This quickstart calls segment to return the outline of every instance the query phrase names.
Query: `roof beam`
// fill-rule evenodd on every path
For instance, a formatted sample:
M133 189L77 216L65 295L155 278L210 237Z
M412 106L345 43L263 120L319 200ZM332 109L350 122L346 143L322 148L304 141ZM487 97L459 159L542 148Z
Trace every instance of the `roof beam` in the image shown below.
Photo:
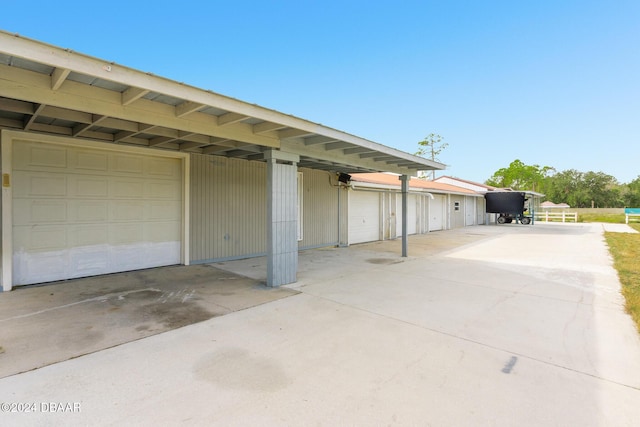
M59 89L62 85L68 76L70 74L71 70L63 68L55 68L52 73L51 78L51 89L55 91Z
M278 136L280 139L295 138L314 134L308 131L297 129L287 129L285 130L278 131Z
M206 106L203 104L189 101L185 101L175 107L175 115L178 117L183 117L189 114L196 112Z
M42 111L42 115L47 117L82 123L90 124L93 123L93 114L76 110L73 110L47 105L45 109Z
M105 118L100 122L102 126L115 129L126 131L138 132L140 128L138 123L125 120L117 119L104 116L100 116Z
M72 133L73 136L79 136L84 133L86 132L92 127L100 123L106 119L107 117L105 116L93 115L93 118L92 123L86 124L88 123L77 124L79 125L74 126Z
M185 133L179 132L179 139L189 142L197 143L201 145L209 145L213 143L212 141L213 137L205 135L193 133Z
M361 159L372 158L380 156L381 153L379 152L375 152L375 151L373 152L362 153L357 156Z
M347 148L355 146L352 144L347 142L339 141L341 142L337 142L326 144L324 148L328 151L330 150Z
M253 125L253 132L256 133L261 133L280 130L286 128L287 126L276 123L268 122L261 122L263 123L258 123Z
M23 130L30 130L35 123L35 121L40 114L41 114L43 110L46 106L42 104L36 106L32 114L29 118L25 120L24 126Z
M129 131L119 131L121 132L117 132L114 136L114 142L118 142L122 141L126 138L132 137L133 136L137 134L137 132Z
M23 121L4 118L0 117L0 127L7 127L11 128L22 129L24 125Z
M113 142L114 138L114 135L109 133L102 132L98 132L87 130L88 131L84 131L82 137L84 138L88 138Z
M320 144L324 144L334 142L337 140L335 138L331 138L324 136L311 136L313 137L304 138L304 143L306 146Z
M357 154L375 152L373 151L376 151L366 147L356 147L352 148L347 148L342 151L346 155Z
M317 163L320 161L333 163L332 169L344 171L348 173L360 171L392 172L400 174L415 175L417 171L409 167L404 167L376 162L371 158L361 158L358 156L345 156L341 150L332 150L328 151L321 145L314 145L306 146L302 140L287 140L282 142L281 150L299 153L301 158L310 159L309 161ZM377 151L374 156L385 155Z
M252 161L259 160L263 160L264 158L264 153L260 153L258 154L252 154L245 157L245 160Z
M379 155L382 153L378 153L378 156L373 158L374 161L376 162L380 162L385 161L385 162L389 159L395 159L395 157L394 156L386 155Z
M237 123L248 118L248 116L236 113L230 112L217 116L217 125L222 126L230 124Z
M188 141L180 144L180 150L188 150L198 148L203 148L207 146L207 144L199 142Z
M27 114L32 115L34 112L34 104L30 102L21 101L2 97L0 97L0 110L4 110L16 113Z
M149 140L149 146L152 147L160 145L165 143L174 141L175 139L176 138L166 137L156 137Z
M237 148L234 146L223 145L219 145L217 142L216 145L214 145L203 148L202 153L203 154L209 154L218 153L235 149Z
M174 106L141 98L132 105L124 106L122 102L123 93L68 80L59 91L51 91L50 86L50 76L0 64L0 92L3 96L65 108L70 110L83 111L116 118L211 136L224 138L272 147L280 147L280 141L274 136L253 134L251 125L241 123L231 126L218 126L213 116L198 112L190 114L187 119L176 117Z
M124 106L129 105L151 92L147 90L134 87L130 87L121 94L121 104Z
M39 123L34 123L30 126L30 130L34 131L50 133L58 134L62 135L71 136L72 130L67 127L57 126Z

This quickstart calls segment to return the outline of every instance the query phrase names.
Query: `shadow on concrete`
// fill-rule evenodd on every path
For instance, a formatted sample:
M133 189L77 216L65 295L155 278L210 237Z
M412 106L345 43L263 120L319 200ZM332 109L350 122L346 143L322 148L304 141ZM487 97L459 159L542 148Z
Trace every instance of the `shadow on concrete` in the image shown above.
M31 370L139 339L296 294L294 290L283 288L268 288L258 281L206 265L165 267L50 283L45 285L22 287L0 295L0 378Z

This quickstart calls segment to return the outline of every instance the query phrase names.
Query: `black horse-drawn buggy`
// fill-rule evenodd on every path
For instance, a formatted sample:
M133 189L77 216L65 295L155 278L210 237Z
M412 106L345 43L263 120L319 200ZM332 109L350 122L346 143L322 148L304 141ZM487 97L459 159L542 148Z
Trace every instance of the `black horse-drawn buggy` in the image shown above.
M489 192L485 194L486 204L486 213L497 213L496 222L500 224L510 223L514 221L519 222L526 225L532 223L532 216L527 214L527 200L525 192L507 191L497 191L493 192Z

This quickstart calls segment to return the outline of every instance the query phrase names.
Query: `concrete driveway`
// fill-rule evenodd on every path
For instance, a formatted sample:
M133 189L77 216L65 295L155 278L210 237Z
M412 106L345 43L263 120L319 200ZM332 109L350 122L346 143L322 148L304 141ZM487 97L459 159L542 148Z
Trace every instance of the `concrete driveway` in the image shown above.
M506 226L481 226L411 237L409 259L398 258L400 242L384 242L347 248L309 251L300 254L299 294L0 380L0 402L27 405L31 413L0 413L0 422L9 425L156 425L376 425L633 426L640 416L640 338L623 307L619 284L604 242L602 224L537 224L531 227L514 224ZM216 266L261 280L261 259L219 264Z
M204 265L165 267L57 282L41 286L19 288L11 292L0 294L0 378L70 359L233 312L295 294L294 290L268 288L256 280Z

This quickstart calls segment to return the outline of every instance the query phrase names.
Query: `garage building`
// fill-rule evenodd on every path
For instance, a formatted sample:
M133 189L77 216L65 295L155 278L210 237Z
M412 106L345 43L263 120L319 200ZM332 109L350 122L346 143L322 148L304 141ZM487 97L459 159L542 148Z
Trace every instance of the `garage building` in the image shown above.
M276 286L296 281L298 249L348 244L347 190L339 175L367 172L393 172L402 177L414 176L421 170L444 169L444 165L296 117L98 59L0 31L0 126L2 173L2 243L1 286L6 291L15 286L166 265L198 263L267 255L267 284Z
M351 184L348 193L349 244L391 239L402 236L402 223L401 218L402 206L401 202L402 198L401 188L397 175L385 173L360 173L352 176ZM484 224L484 195L459 186L415 178L409 180L409 189L407 201L407 231L410 235L480 224Z

